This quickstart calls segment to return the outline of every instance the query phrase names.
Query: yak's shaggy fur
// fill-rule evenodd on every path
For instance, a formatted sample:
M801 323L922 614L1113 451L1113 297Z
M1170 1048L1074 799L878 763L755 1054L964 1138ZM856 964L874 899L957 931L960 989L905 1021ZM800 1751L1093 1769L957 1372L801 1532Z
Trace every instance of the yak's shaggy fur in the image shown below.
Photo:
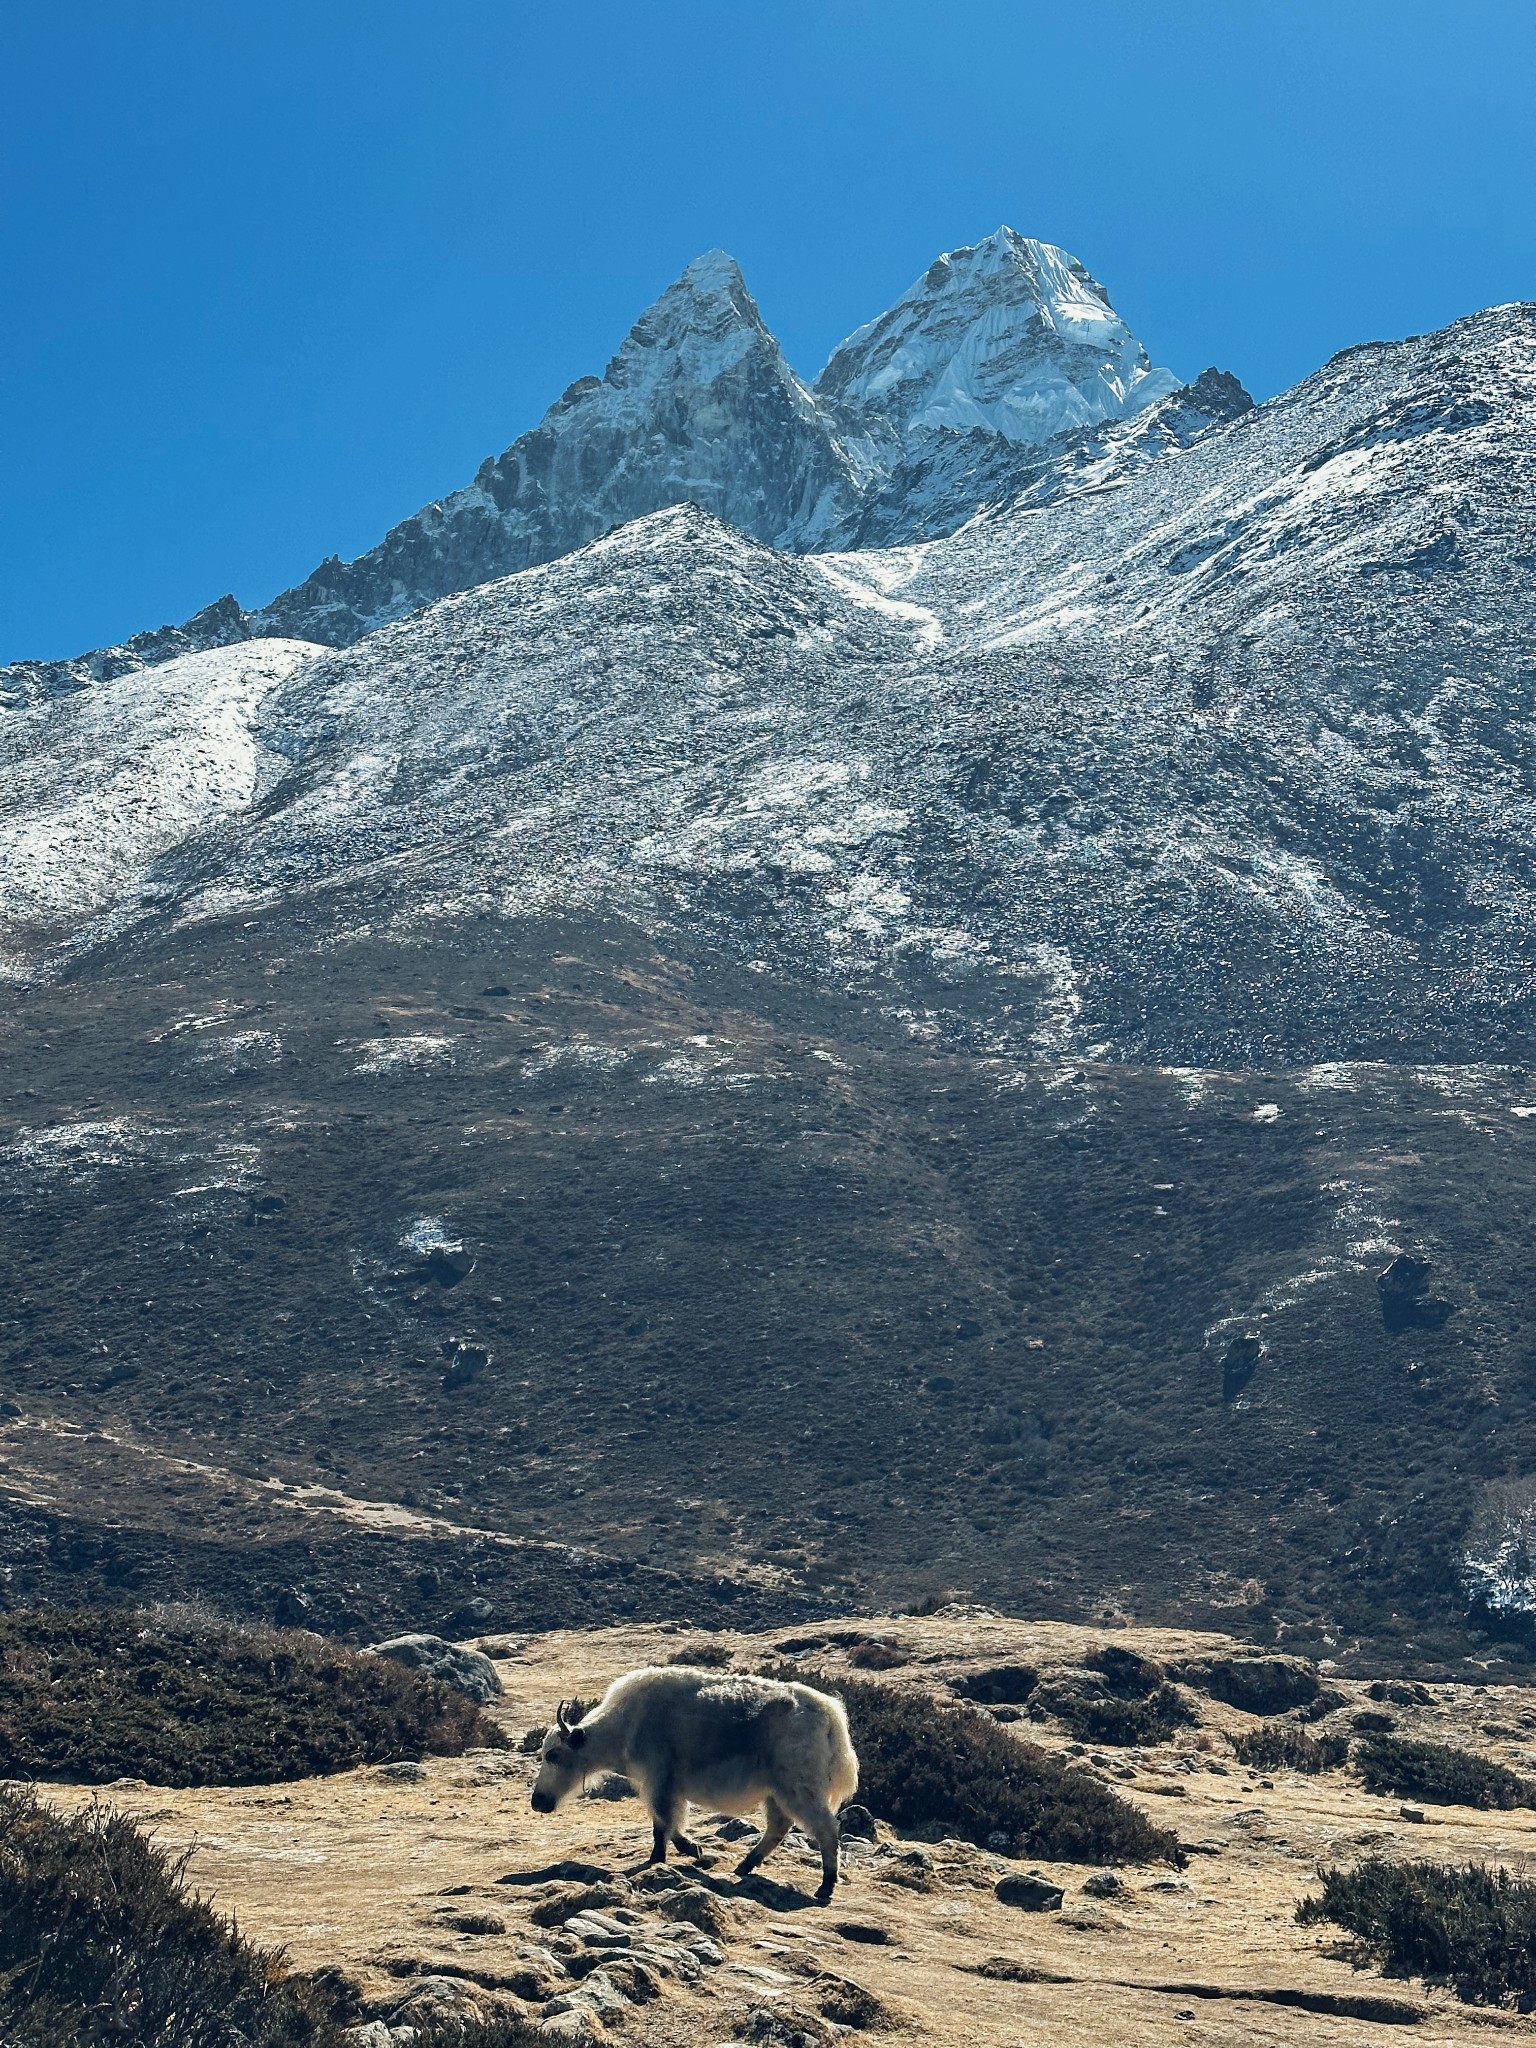
M738 1868L744 1876L756 1868L797 1822L815 1838L822 1856L821 1900L829 1899L838 1877L838 1808L857 1789L858 1767L841 1701L805 1685L689 1667L646 1667L616 1681L591 1713L571 1702L544 1739L533 1801L536 1811L551 1812L594 1774L617 1770L637 1787L653 1818L652 1862L664 1862L669 1838L685 1855L700 1853L681 1830L688 1804L735 1816L762 1805L766 1816L764 1832Z

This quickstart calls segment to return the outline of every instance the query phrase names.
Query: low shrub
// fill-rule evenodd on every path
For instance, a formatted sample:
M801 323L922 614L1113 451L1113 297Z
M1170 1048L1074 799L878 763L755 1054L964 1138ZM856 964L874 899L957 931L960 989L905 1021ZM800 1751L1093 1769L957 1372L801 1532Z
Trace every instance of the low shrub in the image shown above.
M693 1639L683 1644L667 1658L668 1665L695 1668L727 1668L731 1663L733 1654L730 1646L717 1638L704 1637Z
M1320 1871L1322 1895L1303 1900L1296 1911L1302 1925L1330 1921L1355 1935L1356 1961L1372 1964L1388 1975L1451 1984L1464 2002L1495 2005L1536 1997L1536 1885L1482 1865L1458 1867L1372 1858L1350 1869L1328 1868Z
M1450 1745L1381 1735L1357 1746L1355 1761L1368 1790L1436 1803L1505 1810L1536 1805L1536 1785L1507 1768Z
M839 1681L835 1688L845 1700L860 1768L859 1800L872 1813L899 1828L920 1828L936 1822L981 1845L996 1831L1009 1835L1015 1852L1048 1859L1098 1864L1185 1860L1177 1839L1085 1771L1068 1769L1059 1759L1007 1731L982 1712L935 1698L915 1688L861 1679Z
M39 1803L29 1789L0 1787L0 2040L10 2048L121 2048L121 2043L153 2043L155 2048L291 2048L329 2048L340 2040L314 1987L285 1973L280 1957L251 1944L206 1902L186 1893L183 1864L152 1845L126 1817L95 1808L72 1818Z
M0 1614L0 1776L99 1784L130 1775L168 1786L275 1782L434 1752L457 1755L470 1746L505 1747L500 1729L466 1696L395 1663L296 1631L233 1626L194 1610L105 1608L44 1608Z
M1233 1749L1242 1763L1261 1771L1284 1769L1307 1774L1315 1774L1342 1766L1349 1756L1348 1737L1332 1734L1313 1737L1297 1726L1270 1725L1239 1734L1233 1738Z
M1162 1681L1144 1696L1127 1696L1112 1689L1109 1681L1098 1671L1063 1671L1041 1682L1031 1695L1029 1710L1032 1718L1056 1717L1081 1741L1114 1746L1135 1746L1161 1743L1178 1727L1192 1724L1197 1718L1187 1698L1174 1686Z

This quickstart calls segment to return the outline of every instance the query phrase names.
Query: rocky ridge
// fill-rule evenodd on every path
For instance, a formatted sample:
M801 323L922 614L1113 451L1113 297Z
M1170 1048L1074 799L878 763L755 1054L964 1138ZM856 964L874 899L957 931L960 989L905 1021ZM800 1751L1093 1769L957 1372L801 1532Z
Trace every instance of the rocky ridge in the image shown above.
M278 635L342 646L443 596L565 554L623 522L686 501L776 547L802 550L848 544L874 507L881 534L915 539L950 528L1018 473L1018 486L1058 466L1068 478L1081 464L1077 430L1124 417L1179 390L1172 373L1156 369L1082 265L1061 251L1002 228L979 245L942 255L889 312L845 341L812 387L792 372L732 259L718 250L699 257L638 321L601 377L578 377L534 429L481 467L470 485L401 522L376 547L348 564L331 557L299 585L250 612L227 596L191 620L67 662L20 663L0 674L0 700L69 689L212 645ZM906 464L943 462L944 490L914 491L901 474ZM1202 397L1186 398L1184 436Z

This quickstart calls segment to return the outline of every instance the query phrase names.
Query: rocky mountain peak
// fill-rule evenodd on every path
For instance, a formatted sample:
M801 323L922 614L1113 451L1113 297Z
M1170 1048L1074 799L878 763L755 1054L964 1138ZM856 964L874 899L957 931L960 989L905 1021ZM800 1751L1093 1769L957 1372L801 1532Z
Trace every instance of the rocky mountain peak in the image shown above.
M482 464L468 486L424 507L352 562L329 556L305 580L251 613L225 599L195 619L71 661L21 664L0 674L5 702L50 695L212 645L271 635L343 647L439 598L570 553L616 525L685 501L777 548L806 551L949 534L975 511L1041 488L1041 462L1068 481L1102 453L1066 446L1066 437L1122 419L1179 388L1169 372L1156 369L1086 268L1062 250L1004 227L978 244L942 254L888 313L847 339L811 388L789 366L731 255L715 248L694 259L637 320L602 374L577 377L531 431ZM1183 410L1178 435L1144 435L1131 457L1171 453L1208 423L1202 397Z
M1178 378L1152 365L1148 354L1113 308L1106 291L1078 260L1059 248L1003 227L978 244L946 252L877 320L858 330L837 349L813 387L819 396L909 439L915 432L984 430L1010 441L1039 444L1065 431L1130 412L1178 388Z
M585 380L588 390L649 384L658 375L709 383L750 353L760 353L771 373L803 392L764 320L733 257L714 249L695 259L638 319L601 380Z

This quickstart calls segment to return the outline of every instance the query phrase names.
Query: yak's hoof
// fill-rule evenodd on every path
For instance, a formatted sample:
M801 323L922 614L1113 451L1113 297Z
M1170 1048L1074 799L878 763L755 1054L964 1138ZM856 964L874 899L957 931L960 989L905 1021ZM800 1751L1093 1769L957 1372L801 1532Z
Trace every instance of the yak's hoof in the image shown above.
M759 1865L749 1856L741 1861L735 1868L734 1875L739 1878L745 1878L753 1875Z
M814 1896L816 1904L825 1905L831 1902L834 1892L836 1879L824 1881L818 1888Z

